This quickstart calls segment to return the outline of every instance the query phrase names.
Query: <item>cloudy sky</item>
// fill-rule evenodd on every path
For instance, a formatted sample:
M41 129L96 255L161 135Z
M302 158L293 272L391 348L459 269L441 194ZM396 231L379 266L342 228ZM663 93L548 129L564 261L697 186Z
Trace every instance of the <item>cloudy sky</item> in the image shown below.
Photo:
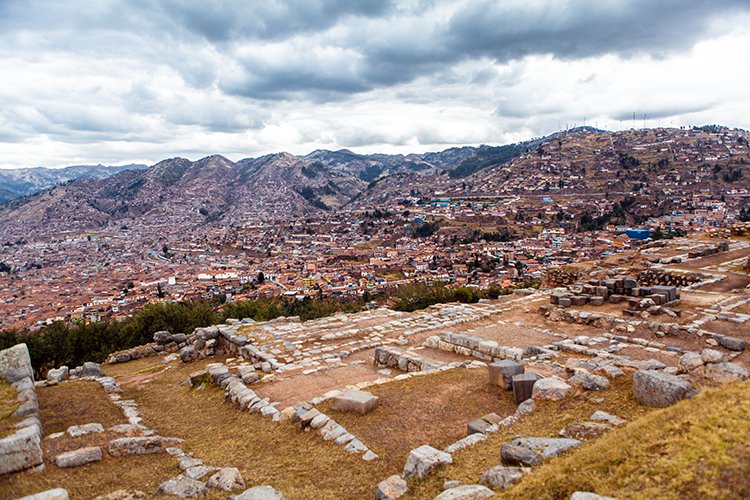
M462 1L416 0L397 2L365 0L0 0L0 167L53 166L88 163L120 164L138 162L151 164L165 157L182 156L194 159L218 152L234 160L282 150L302 155L318 148L348 148L358 152L424 152L458 145L503 144L546 134L568 126L587 124L609 129L718 123L750 129L750 3L746 0L486 0Z

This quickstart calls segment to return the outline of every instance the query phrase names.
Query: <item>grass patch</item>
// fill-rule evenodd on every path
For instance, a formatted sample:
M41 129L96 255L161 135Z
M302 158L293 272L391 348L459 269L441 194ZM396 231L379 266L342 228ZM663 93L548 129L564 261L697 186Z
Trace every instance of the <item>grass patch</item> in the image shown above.
M366 390L381 398L379 408L365 416L331 411L327 402L319 406L320 410L332 417L399 471L403 466L410 450L425 444L438 448L443 448L466 435L466 425L469 421L491 412L504 416L514 413L516 406L510 393L489 384L486 369L455 369L371 387Z
M750 498L750 482L747 477L750 461L750 381L716 389L707 389L694 399L681 402L669 408L654 411L622 428L579 450L545 465L507 493L510 498L567 498L574 490L595 491L600 494L621 498Z
M68 381L54 386L37 388L37 395L39 403L41 420L45 435L65 431L69 426L96 422L101 424L106 428L122 423L126 423L124 416L118 408L110 401L102 387L97 382L81 380L77 381Z
M0 379L0 438L10 435L13 431L13 425L18 419L12 416L18 408L19 404L17 398L17 393L10 383L4 379Z

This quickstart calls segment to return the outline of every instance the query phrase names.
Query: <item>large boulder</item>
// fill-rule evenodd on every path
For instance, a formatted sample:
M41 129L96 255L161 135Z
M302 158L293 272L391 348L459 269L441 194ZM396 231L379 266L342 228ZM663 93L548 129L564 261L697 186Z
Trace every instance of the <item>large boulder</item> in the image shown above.
M354 412L363 415L372 411L379 405L379 398L368 392L354 389L345 391L345 392L333 398L331 405L331 409L335 411L348 412Z
M411 450L403 470L403 476L406 480L411 477L415 477L421 479L427 477L433 469L443 464L452 464L452 456L448 453L436 449L428 445L423 445L415 449Z
M740 338L728 336L722 336L719 341L720 345L724 347L729 350L736 351L742 351L746 349L747 344L746 340Z
M580 384L585 390L594 391L604 390L609 387L609 380L603 376L590 374L583 371L581 371L569 379L569 382L573 384Z
M396 500L402 498L408 491L408 486L406 481L398 475L393 475L379 482L376 488L376 500Z
M0 351L0 376L4 377L8 382L12 384L26 378L30 378L33 382L33 372L28 347L24 344L18 344L14 346Z
M485 486L475 484L473 485L463 485L448 489L444 491L435 497L435 500L474 500L493 497L494 496L494 492Z
M678 364L681 370L687 372L699 368L703 366L704 362L700 354L693 352L687 352L680 357Z
M532 398L539 400L552 400L554 401L563 399L572 388L571 386L564 381L559 379L550 377L551 378L543 378L539 380L534 384L532 392Z
M88 362L84 363L80 369L79 376L84 377L102 377L105 375L100 365L94 362Z
M635 398L643 405L654 407L664 407L672 405L680 400L692 397L695 391L691 383L683 378L658 370L638 370L635 374L633 380L633 389Z
M520 363L510 360L501 360L488 365L489 384L499 386L507 390L512 390L512 376L524 373L524 366Z
M708 364L706 368L705 376L713 382L722 384L740 381L748 379L748 370L739 365L733 363L723 362L721 363Z
M35 426L29 426L21 429L10 435L0 439L0 474L19 471L37 466L43 463L43 459L42 450L40 445L41 441L39 429Z
M153 334L153 339L156 343L160 345L164 345L168 344L172 342L172 337L173 337L171 333L167 331L158 331Z

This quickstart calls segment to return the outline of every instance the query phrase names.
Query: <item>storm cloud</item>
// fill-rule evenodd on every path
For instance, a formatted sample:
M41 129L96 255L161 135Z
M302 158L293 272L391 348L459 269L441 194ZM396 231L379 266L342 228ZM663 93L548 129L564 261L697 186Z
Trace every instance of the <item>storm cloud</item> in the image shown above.
M744 90L750 71L744 62L750 46L750 7L746 1L622 0L475 1L277 0L271 1L99 0L82 1L6 0L0 3L0 100L0 166L60 165L85 162L104 163L154 162L166 156L224 153L235 159L283 150L302 154L317 148L352 148L359 151L410 152L469 144L500 144L537 136L584 122L614 129L631 126L633 113L642 125L678 126L710 122L742 127L750 126L750 102Z

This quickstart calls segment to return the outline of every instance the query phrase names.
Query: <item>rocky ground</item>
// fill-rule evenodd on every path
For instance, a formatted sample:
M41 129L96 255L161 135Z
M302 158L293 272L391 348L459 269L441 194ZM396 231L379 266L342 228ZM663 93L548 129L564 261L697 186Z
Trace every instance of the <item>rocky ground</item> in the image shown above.
M184 334L156 333L153 345L113 355L100 373L92 367L54 370L36 389L43 437L44 468L0 476L0 496L12 498L62 487L73 497L135 498L160 494L222 498L256 487L267 487L238 498L270 498L272 488L289 498L361 498L376 495L380 498L474 498L532 490L542 476L557 482L549 496L570 496L572 486L612 496L630 496L633 489L614 476L619 461L613 436L631 440L633 428L652 436L653 420L680 406L696 412L725 411L723 419L732 423L740 411L750 413L750 390L748 385L750 296L746 290L725 284L738 282L735 261L749 251L738 243L720 259L713 255L652 267L668 279L680 271L701 274L703 280L679 289L680 299L661 306L649 305L635 316L623 313L633 302L561 306L550 302L555 290L530 291L476 304L443 304L409 314L380 309L304 322L288 317L260 324L245 318ZM727 460L709 464L706 474L688 478L679 475L682 489L694 484L732 497L744 490L733 469L747 462L747 441L737 449L731 441L722 450ZM531 382L489 376L497 359L526 372ZM581 480L571 462L591 463L594 451L612 460ZM593 265L589 279L616 279L632 270ZM684 242L652 252L653 257L674 259ZM664 477L650 482L656 492L678 479ZM654 447L651 458L644 451L637 462L644 467L659 454ZM714 402L725 393L736 403L723 406ZM679 459L683 467L695 466L689 453ZM568 471L569 483L562 482L559 466ZM518 400L527 382L530 399ZM675 422L683 415L670 413Z

